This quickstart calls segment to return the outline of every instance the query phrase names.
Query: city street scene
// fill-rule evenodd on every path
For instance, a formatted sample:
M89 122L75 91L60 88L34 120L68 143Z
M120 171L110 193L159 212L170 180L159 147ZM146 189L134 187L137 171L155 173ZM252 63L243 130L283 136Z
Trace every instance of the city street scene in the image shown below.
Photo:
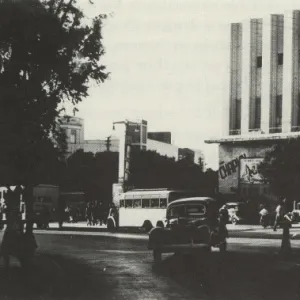
M0 299L61 300L163 300L182 299L237 300L244 299L255 300L300 299L300 8L300 1L254 0L234 1L194 0L1 0L0 5L0 234Z

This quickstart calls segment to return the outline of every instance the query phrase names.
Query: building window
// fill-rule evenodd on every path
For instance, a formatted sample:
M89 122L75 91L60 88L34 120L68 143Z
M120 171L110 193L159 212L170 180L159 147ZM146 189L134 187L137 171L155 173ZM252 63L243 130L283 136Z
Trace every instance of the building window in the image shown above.
M261 68L262 66L262 56L258 56L256 59L256 62L257 68Z
M254 114L255 112L254 119L254 128L256 129L260 129L261 125L260 122L261 124L261 99L260 97L256 97L255 100L255 110Z
M77 143L77 131L75 129L71 129L70 139L70 143L75 144Z
M278 53L278 65L283 65L283 53Z

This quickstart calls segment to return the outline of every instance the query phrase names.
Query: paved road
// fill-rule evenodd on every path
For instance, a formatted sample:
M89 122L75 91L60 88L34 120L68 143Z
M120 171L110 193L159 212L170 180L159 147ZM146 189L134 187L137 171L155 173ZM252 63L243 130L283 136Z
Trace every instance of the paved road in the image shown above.
M149 299L157 300L172 299L252 299L298 299L297 289L293 280L281 287L282 281L287 277L294 278L295 270L274 259L273 254L280 248L280 240L230 238L229 243L229 252L224 258L217 251L213 252L210 258L198 259L188 256L165 255L162 264L154 266L151 252L146 249L147 237L140 235L117 234L112 236L107 233L79 233L45 231L36 234L39 247L35 264L35 268L27 278L26 287L19 288L28 298L11 297L17 293L16 289L6 290L0 283L0 291L7 291L5 295L0 293L1 297L9 295L8 299L126 299L130 300ZM300 241L292 241L294 249L300 249ZM270 266L277 267L269 272ZM17 271L16 261L13 265Z

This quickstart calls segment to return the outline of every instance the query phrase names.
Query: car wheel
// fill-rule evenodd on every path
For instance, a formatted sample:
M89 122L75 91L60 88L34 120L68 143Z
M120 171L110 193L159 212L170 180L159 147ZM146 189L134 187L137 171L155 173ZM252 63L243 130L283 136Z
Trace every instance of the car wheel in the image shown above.
M111 232L115 230L115 226L112 220L110 218L107 223L107 229Z
M161 261L162 255L161 251L157 249L154 249L153 252L154 263L155 261L156 263Z

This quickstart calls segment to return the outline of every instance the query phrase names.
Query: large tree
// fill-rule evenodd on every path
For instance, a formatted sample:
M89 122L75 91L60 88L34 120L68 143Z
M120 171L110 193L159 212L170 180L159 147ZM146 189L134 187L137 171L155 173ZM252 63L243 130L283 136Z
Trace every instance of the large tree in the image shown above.
M283 140L276 144L270 150L266 152L264 160L258 167L259 171L269 183L273 194L279 197L287 199L286 205L289 212L292 208L292 204L294 200L298 200L300 193L300 138L290 138L292 139ZM285 254L290 252L289 230L289 226L284 226L282 245L282 252ZM287 225L287 220L285 220L285 225Z
M0 4L0 116L1 123L0 128L1 143L0 152L0 162L1 168L0 185L23 185L29 189L42 180L41 173L46 176L54 162L58 162L63 150L61 146L62 135L58 129L57 118L61 112L62 102L71 102L74 106L88 96L89 81L102 82L109 76L104 67L99 61L104 52L101 33L102 24L104 16L96 16L89 25L83 13L76 4L77 0L2 0Z

